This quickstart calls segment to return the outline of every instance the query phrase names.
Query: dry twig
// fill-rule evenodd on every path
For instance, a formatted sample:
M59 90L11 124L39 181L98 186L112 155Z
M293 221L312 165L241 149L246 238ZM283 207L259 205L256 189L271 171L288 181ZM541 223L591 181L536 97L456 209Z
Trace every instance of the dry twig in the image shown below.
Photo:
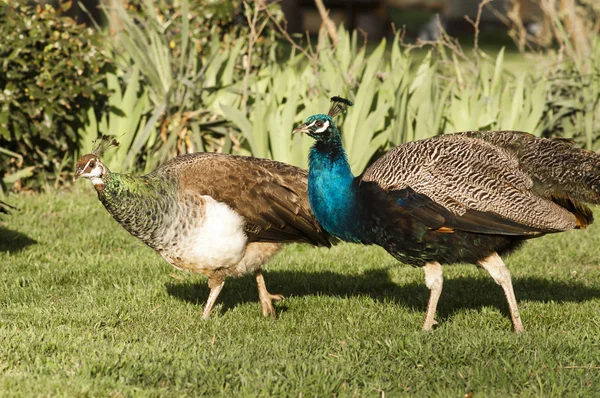
M257 29L257 24L258 26L260 12L266 9L267 7L264 0L256 0L254 4L254 11L251 16L251 9L247 1L245 0L243 2L245 9L245 14L250 30L248 49L247 55L245 59L245 72L243 81L242 98L242 110L245 115L247 111L248 88L250 72L252 67L252 60L254 45L259 38L266 24L264 22L261 27Z
M479 69L479 42L478 44L480 30L479 25L480 27L481 16L484 5L485 6L493 0L483 0L479 5L477 14L475 22L467 15L465 15L465 19L473 26L474 30L474 43L473 52L475 64L475 68Z
M330 37L334 46L336 46L339 40L336 29L335 25L331 19L329 18L328 11L325 7L322 0L314 0L317 7L321 17L324 25L327 30L328 34Z

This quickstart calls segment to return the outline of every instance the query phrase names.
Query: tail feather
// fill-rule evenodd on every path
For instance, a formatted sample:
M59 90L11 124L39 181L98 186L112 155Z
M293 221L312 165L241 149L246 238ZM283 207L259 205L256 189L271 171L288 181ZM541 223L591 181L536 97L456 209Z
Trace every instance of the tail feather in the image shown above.
M527 133L511 131L480 132L483 139L516 154L522 170L529 174L534 182L534 190L541 196L549 199L581 216L583 221L589 219L589 208L585 211L578 211L586 207L579 202L600 204L600 155L594 152L576 147L571 141L562 139L541 139Z
M562 207L574 214L577 220L577 229L585 229L589 225L593 223L594 219L592 210L584 204L572 198L562 196L552 195L551 198L552 201Z

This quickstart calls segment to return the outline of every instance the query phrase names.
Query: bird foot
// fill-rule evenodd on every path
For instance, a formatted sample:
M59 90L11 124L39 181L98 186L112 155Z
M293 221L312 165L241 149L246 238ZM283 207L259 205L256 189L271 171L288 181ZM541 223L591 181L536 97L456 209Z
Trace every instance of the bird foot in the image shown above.
M275 300L283 300L284 296L280 294L271 294L267 292L267 295L261 296L260 301L261 302L263 315L266 317L275 317L275 310L272 301Z
M438 322L435 320L431 321L433 322L427 323L427 322L423 325L422 330L425 331L430 331L434 328L433 327L438 325Z

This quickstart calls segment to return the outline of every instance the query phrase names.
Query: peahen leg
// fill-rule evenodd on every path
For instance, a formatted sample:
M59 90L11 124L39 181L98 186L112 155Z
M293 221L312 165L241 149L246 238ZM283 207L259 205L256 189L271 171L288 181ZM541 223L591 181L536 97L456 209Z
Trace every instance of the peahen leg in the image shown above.
M278 294L270 294L267 289L262 271L259 268L256 272L256 278L258 289L260 301L261 302L263 315L266 317L275 315L275 311L271 300L282 300L285 296Z
M513 325L515 332L519 333L524 331L513 289L510 272L500 257L496 252L478 263L485 269L486 269L495 281L503 288L508 304Z
M423 268L425 273L425 281L426 285L430 290L430 296L427 310L422 330L427 331L432 329L433 325L437 323L434 318L439 298L442 292L443 280L442 266L437 262L431 262L426 264Z
M218 297L224 285L224 280L217 280L209 278L209 286L211 290L203 311L202 316L203 319L209 319L212 308Z

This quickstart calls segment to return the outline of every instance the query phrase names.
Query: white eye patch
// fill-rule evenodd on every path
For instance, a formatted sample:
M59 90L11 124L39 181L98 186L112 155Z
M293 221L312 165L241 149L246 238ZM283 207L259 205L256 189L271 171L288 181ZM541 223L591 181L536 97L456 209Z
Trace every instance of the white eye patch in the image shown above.
M327 130L329 126L329 121L326 120L323 124L323 126L316 130L315 129L315 133L321 133Z

